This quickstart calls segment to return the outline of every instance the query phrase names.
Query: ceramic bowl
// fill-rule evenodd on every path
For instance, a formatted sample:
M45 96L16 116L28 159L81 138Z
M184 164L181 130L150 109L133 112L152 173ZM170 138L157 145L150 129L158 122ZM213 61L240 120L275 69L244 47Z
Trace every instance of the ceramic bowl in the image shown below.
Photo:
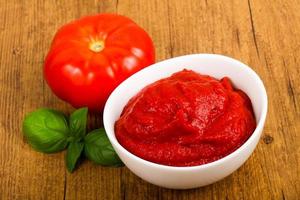
M135 174L146 181L159 186L174 189L186 189L204 186L215 182L224 178L236 170L247 160L254 150L260 138L266 118L268 104L266 91L263 83L259 76L248 66L237 60L225 56L212 54L192 54L173 58L156 63L134 74L119 85L111 94L106 103L103 116L104 126L109 139L115 150L126 166ZM114 126L127 102L144 87L158 80L169 76L184 69L188 69L220 79L225 76L229 77L232 81L235 87L244 91L251 99L257 123L257 127L253 133L243 145L233 152L225 157L210 163L198 166L186 167L177 167L162 165L147 161L134 155L121 146L115 137Z

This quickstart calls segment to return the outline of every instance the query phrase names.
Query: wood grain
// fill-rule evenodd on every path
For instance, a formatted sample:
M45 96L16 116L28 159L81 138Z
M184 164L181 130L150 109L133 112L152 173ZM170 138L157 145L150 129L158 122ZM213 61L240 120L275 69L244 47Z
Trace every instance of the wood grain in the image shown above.
M279 0L275 1L245 0L212 1L204 0L151 0L97 0L82 1L78 0L64 1L14 0L8 1L0 0L0 148L0 199L152 199L231 199L300 199L300 169L299 165L300 151L299 147L300 115L300 0ZM231 56L248 64L261 76L267 88L269 100L269 111L262 139L254 153L240 169L220 182L202 188L184 191L163 189L145 182L134 175L126 168L108 168L97 166L86 160L72 175L66 172L64 165L64 153L45 155L32 150L23 138L20 126L25 114L40 107L50 107L62 110L67 113L73 110L70 106L56 98L51 92L43 79L42 68L44 58L56 29L68 21L87 15L102 12L111 12L126 15L146 29L153 39L156 47L157 61L176 56L193 53L216 53ZM101 116L91 116L89 128L101 126Z

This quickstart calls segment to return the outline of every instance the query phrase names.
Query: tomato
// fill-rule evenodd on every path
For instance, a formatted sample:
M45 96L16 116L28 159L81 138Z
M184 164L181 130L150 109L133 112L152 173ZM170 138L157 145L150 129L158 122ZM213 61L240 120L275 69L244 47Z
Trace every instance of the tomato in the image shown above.
M72 22L61 27L56 34L52 42L50 50L45 60L44 69L44 76L49 86L56 95L63 100L69 102L74 108L87 106L91 110L101 112L108 97L115 87L132 74L153 63L155 59L155 54L152 40L146 32L129 18L114 14L99 14L94 16L88 16Z

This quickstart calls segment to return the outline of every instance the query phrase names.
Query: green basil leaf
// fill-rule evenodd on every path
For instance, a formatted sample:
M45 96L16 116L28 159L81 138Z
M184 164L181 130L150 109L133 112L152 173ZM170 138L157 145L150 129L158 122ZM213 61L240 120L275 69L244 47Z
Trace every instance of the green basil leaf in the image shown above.
M85 145L81 142L71 142L68 147L66 155L66 165L69 172L73 172L76 166L76 164L83 150L84 146Z
M23 132L28 142L35 150L46 153L52 153L60 151L66 148L67 144L67 138L69 131L67 120L66 116L62 113L51 109L43 108L36 111L29 113L25 118L23 122Z
M84 139L85 144L84 149L85 155L91 160L97 164L103 165L106 166L123 166L123 164L114 150L103 128L99 129L94 130L86 135Z
M79 141L80 140L85 136L86 132L86 128L87 118L88 108L84 107L77 110L70 115L69 123L70 133L71 138L73 137L75 141Z

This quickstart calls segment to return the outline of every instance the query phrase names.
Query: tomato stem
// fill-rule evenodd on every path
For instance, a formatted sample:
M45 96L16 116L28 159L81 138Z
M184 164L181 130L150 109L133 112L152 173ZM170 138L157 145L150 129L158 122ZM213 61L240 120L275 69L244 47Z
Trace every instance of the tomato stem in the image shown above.
M104 48L104 42L102 41L94 41L90 43L89 48L90 50L96 53L97 53L103 50Z

